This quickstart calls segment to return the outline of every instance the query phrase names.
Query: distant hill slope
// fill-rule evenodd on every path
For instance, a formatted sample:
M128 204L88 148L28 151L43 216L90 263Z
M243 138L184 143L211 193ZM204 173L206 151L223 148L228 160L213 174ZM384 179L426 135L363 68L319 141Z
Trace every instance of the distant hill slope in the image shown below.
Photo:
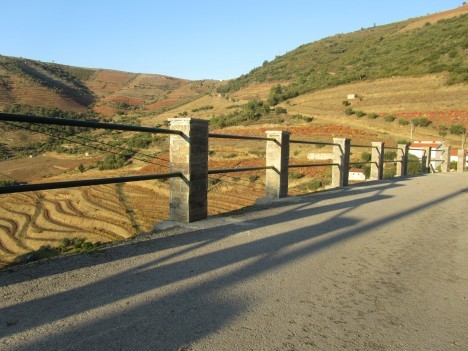
M80 68L13 57L0 56L0 110L7 110L11 105L16 104L53 109L57 108L66 111L83 112L92 108L95 112L108 116L121 115L138 112L142 113L157 112L169 107L182 104L214 91L219 83L212 81L193 81L161 75L131 73L112 70Z
M260 67L254 69L249 73L229 82L226 86L220 88L221 93L232 93L251 84L275 81L291 83L289 89L284 92L287 98L312 91L363 80L367 80L398 76L416 76L435 73L449 72L448 83L468 83L468 4L460 8L442 13L396 23L364 29L348 34L340 34L304 45L270 62L266 62Z

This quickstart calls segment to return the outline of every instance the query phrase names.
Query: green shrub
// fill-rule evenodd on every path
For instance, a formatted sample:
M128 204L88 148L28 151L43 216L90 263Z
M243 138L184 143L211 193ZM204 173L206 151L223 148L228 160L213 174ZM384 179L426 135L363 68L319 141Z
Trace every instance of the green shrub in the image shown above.
M370 162L372 156L370 152L363 151L365 152L362 152L361 156L361 160L364 162Z
M193 112L197 112L206 110L210 110L214 108L214 106L210 105L206 105L204 106L200 106L202 107L192 109L191 111Z
M304 174L296 172L290 172L288 176L290 180L295 180L300 179L304 177Z
M254 182L258 180L260 177L260 176L253 174L251 176L250 174L248 178L250 182Z
M308 190L313 191L315 191L321 187L322 187L322 182L319 180L315 179L311 181L307 184L307 186Z
M399 119L398 122L398 124L404 126L404 125L408 125L410 122L408 120L404 119Z
M366 115L365 112L364 112L360 110L356 110L355 113L357 117L362 117Z
M418 157L412 154L408 154L408 161L407 170L407 174L410 175L420 174L421 172L422 164Z
M14 180L0 180L0 187L4 187L9 186L18 185L19 183Z
M386 114L388 115L385 115L383 119L384 119L384 121L389 123L393 122L396 118L395 116L391 114Z
M288 111L284 108L279 106L280 107L276 107L275 110L275 114L279 115L280 114L286 114L287 112Z
M349 107L345 109L344 112L345 114L349 116L354 114L356 112L351 108Z
M375 119L379 117L380 116L376 113L374 112L370 112L372 113L367 114L367 117L370 119Z
M348 100L344 100L343 102L342 100L342 105L345 106L350 106L351 104Z

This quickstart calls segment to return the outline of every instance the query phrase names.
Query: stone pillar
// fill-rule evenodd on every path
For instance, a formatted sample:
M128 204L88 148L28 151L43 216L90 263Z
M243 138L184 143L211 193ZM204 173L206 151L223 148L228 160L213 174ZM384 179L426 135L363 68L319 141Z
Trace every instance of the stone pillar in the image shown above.
M398 144L397 157L397 168L396 175L399 176L406 176L407 174L408 158L409 148L409 144Z
M207 218L208 156L208 121L188 118L169 118L170 129L175 130L182 131L184 135L170 135L170 172L181 172L184 178L170 178L170 219L174 221L178 221L187 223Z
M382 142L372 142L371 163L370 181L371 180L382 180L383 178L384 156L384 143Z
M457 172L464 172L465 168L466 160L466 151L463 149L458 149L458 159L457 168Z
M274 167L274 169L266 169L266 179L265 183L266 191L266 197L275 198L287 197L288 193L288 176L289 154L289 148L290 132L284 131L267 131L266 133L268 138L272 138L276 141L267 141L266 150L266 165Z
M451 157L450 152L451 154L451 148L450 146L446 146L444 150L443 158L443 162L441 166L441 171L444 172L450 172L450 167Z
M431 147L427 147L425 148L424 149L424 153L425 157L422 158L422 172L423 174L428 173L430 173L431 169L431 152L432 148Z
M333 143L337 145L333 145L333 163L337 165L332 166L332 186L337 187L348 186L349 172L350 148L350 139L346 138L333 138Z

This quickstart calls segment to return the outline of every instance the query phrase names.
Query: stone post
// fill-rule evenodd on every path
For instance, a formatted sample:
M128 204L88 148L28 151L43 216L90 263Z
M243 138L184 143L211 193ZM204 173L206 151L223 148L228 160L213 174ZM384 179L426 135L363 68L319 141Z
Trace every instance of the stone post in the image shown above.
M337 145L333 145L333 163L337 165L332 166L332 186L337 187L348 186L349 172L350 150L350 139L346 138L333 138L333 143Z
M178 221L187 223L207 218L208 156L208 121L188 118L169 118L170 129L183 132L183 135L170 135L170 172L181 172L184 178L170 178L170 219L174 221Z
M462 149L458 149L458 159L457 168L457 172L464 172L465 168L466 160L466 150Z
M266 196L272 198L277 198L286 197L288 194L288 176L289 154L289 148L290 132L284 131L267 131L266 133L268 138L272 138L276 141L267 141L266 150L266 165L274 167L274 169L266 169L266 179L265 183L266 191Z
M398 144L397 157L397 168L396 175L399 176L407 176L408 158L409 148L409 144Z
M384 143L382 142L372 142L371 163L372 161L371 165L370 180L382 180L383 178L384 156Z
M450 172L450 167L451 157L450 152L451 154L451 148L450 146L446 146L444 150L443 158L443 162L441 166L441 171L444 172Z
M426 147L425 149L424 147L424 152L425 156L422 160L422 172L423 174L428 173L430 173L431 169L431 152L432 148L430 147Z

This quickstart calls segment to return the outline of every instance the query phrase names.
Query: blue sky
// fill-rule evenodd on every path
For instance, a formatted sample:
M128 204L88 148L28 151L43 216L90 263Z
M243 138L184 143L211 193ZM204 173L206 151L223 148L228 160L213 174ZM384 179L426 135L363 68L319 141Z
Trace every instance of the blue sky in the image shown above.
M442 0L269 0L239 0L235 1L211 0L111 0L1 0L0 43L0 54L84 67L114 69L132 72L162 74L189 79L224 79L235 78L262 64L264 60L271 60L299 46L334 34L351 32L361 28L384 24L459 7L464 1Z

